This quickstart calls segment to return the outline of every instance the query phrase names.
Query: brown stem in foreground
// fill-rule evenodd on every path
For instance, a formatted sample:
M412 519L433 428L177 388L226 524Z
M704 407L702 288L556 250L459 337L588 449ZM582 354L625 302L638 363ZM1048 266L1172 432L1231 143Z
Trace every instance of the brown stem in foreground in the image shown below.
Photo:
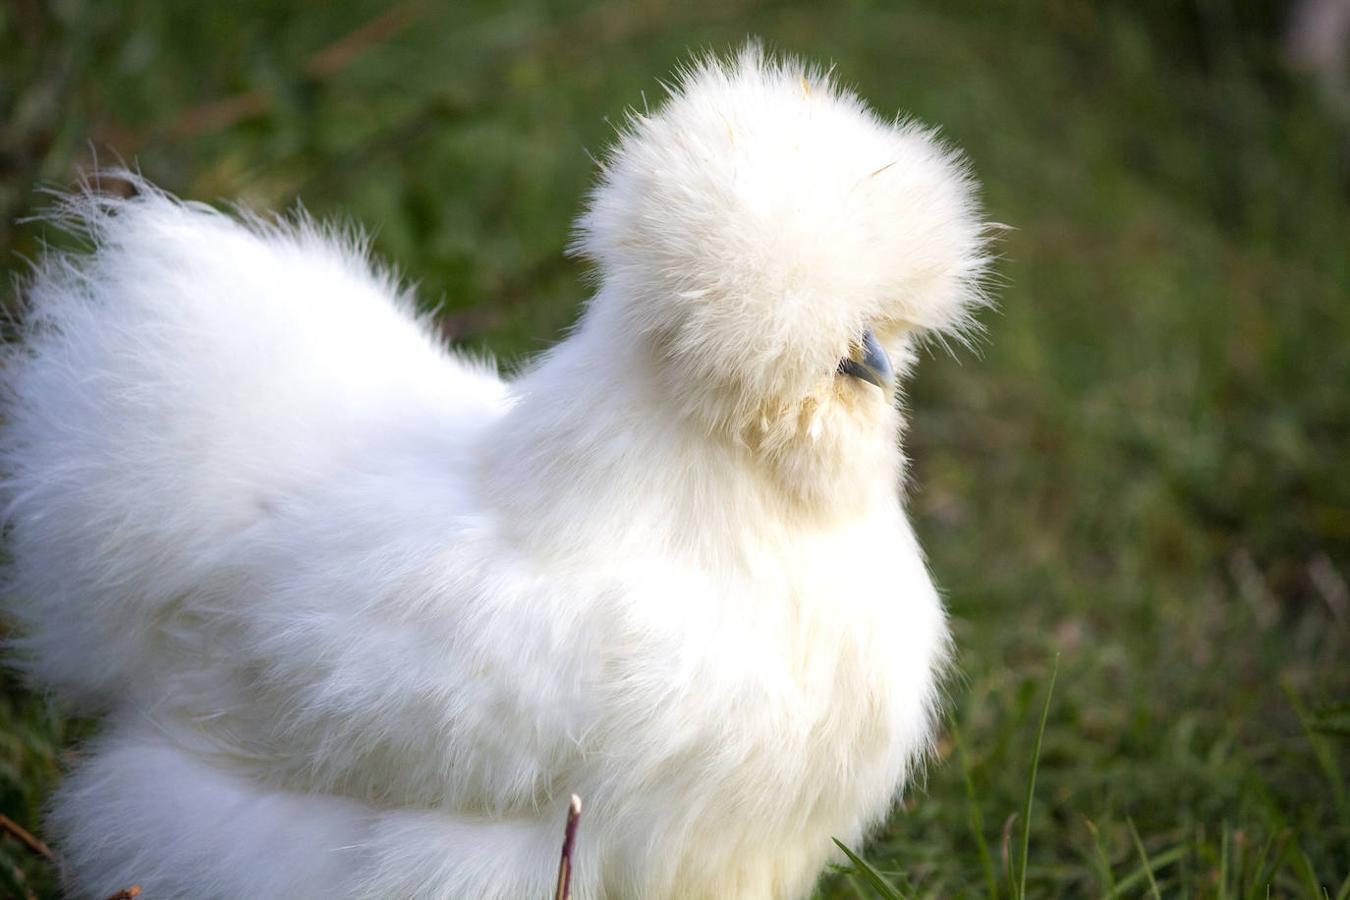
M46 859L50 862L56 863L56 857L53 851L42 841L7 816L0 814L0 832L7 834L22 844L31 852Z
M555 900L570 900L570 882L572 870L572 855L581 809L581 799L576 795L572 795L567 818L559 868Z
M389 40L415 23L427 10L422 0L402 0L349 33L311 54L300 67L305 77L321 82L339 74L372 48ZM167 131L173 140L179 140L217 132L246 119L266 113L272 108L274 98L263 89L254 89L200 104L183 110ZM121 156L133 156L152 136L149 132L108 127L95 136L95 142L112 145Z
M138 884L119 891L106 900L132 900L141 894L141 888Z

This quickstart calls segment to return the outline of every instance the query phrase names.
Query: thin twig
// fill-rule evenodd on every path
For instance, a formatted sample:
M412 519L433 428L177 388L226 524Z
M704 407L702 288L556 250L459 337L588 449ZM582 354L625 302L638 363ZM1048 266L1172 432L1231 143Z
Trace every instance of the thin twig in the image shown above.
M7 816L0 814L0 830L9 835L22 844L31 852L53 863L57 861L55 853L42 841Z
M572 855L581 809L581 799L576 795L572 795L566 824L559 868L555 900L570 900L570 883L572 871Z
M106 900L132 900L140 895L143 889L138 885L134 885L130 887L119 891Z
M421 0L406 0L389 8L381 14L339 39L312 54L305 63L304 70L307 75L316 79L323 79L337 74L345 69L368 50L387 41L417 21L427 11Z
M426 8L422 0L404 0L331 43L310 54L300 67L305 77L321 82L342 72L373 47L389 40L413 24L425 14ZM221 131L243 120L264 114L271 109L274 99L270 93L261 89L252 90L206 102L183 110L167 131L173 139L183 139ZM110 128L100 134L100 141L114 144L124 155L131 155L151 138L148 132Z

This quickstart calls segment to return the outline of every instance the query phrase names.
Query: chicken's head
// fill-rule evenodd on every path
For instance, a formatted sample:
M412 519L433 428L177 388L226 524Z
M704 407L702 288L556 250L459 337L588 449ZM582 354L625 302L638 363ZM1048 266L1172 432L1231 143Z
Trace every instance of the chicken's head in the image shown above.
M845 466L869 443L878 465L899 457L896 440L895 373L906 371L917 337L931 331L961 335L970 327L988 257L974 186L961 157L919 124L881 119L828 74L788 61L774 61L752 46L728 62L707 59L685 69L660 109L635 113L604 164L601 179L579 224L573 250L595 262L603 285L588 314L612 321L635 344L673 412L768 459L780 480L807 494L824 482L818 468Z

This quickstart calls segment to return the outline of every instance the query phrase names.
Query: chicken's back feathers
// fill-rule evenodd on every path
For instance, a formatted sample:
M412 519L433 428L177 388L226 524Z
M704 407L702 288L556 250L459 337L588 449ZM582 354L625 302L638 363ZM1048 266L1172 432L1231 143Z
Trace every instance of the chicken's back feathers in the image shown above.
M128 200L90 191L65 198L53 219L93 244L93 254L48 253L28 285L23 341L8 351L3 368L2 494L12 552L5 594L22 627L18 659L44 681L85 704L103 708L124 695L131 682L153 676L157 646L153 638L173 604L214 576L237 542L306 482L329 477L346 462L380 467L386 454L414 452L418 441L432 441L442 463L447 445L468 440L503 410L506 388L488 366L454 357L428 336L392 276L369 263L360 238L317 226L301 216L280 222L232 218L203 205L180 202L125 173L136 194Z

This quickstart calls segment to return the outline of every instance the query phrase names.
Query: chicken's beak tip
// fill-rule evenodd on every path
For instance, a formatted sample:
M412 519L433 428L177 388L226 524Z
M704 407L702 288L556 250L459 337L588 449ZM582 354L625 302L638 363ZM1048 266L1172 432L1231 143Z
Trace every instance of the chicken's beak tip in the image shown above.
M894 369L888 355L870 329L865 331L853 355L843 358L838 365L837 373L851 376L876 386L888 395L893 391L895 380Z

